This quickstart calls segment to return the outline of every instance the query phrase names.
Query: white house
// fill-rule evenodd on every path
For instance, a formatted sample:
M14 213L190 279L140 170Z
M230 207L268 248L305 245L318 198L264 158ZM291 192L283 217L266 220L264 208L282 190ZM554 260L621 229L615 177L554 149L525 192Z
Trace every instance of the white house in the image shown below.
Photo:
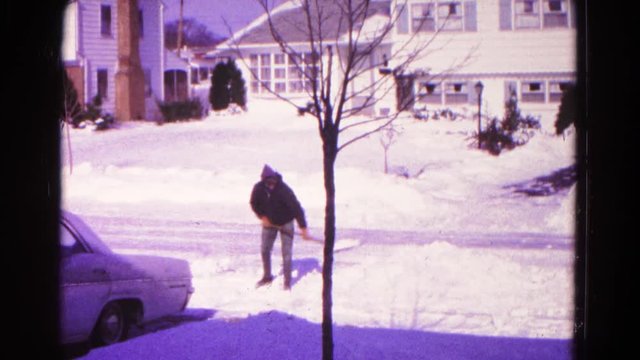
M417 69L426 70L426 73L415 72L413 88L417 107L424 104L428 107L452 107L477 104L476 83L481 82L484 87L482 95L483 114L501 115L505 102L512 90L516 92L520 108L527 113L543 115L557 112L564 85L576 81L576 17L574 0L473 0L441 1L409 0L405 7L403 0L394 0L392 6L399 18L394 36L394 44L401 44L414 34L421 38L434 38L429 47L435 51L416 60L413 65Z
M61 54L67 71L77 90L81 103L89 103L96 95L102 97L103 111L114 114L116 105L116 85L115 76L118 71L118 13L118 0L71 0L66 8L64 26L64 37ZM160 115L156 105L156 99L164 99L164 86L163 77L165 56L164 55L164 4L159 0L138 0L139 46L140 63L144 74L145 118L149 120L158 119Z
M372 107L371 113L380 114L402 106L407 102L418 108L477 111L478 97L475 84L482 83L482 114L490 116L501 116L504 110L504 103L511 91L515 91L523 112L548 118L557 111L563 87L576 79L576 17L573 0L391 0L387 1L372 1L364 24L360 24L363 31L380 29L386 23L394 23L394 28L378 46L368 59L371 70L353 82L353 92L362 95L352 98L354 103L365 101L366 96L360 92L385 76L392 76L391 86L397 87L397 91L376 89L383 100ZM248 83L248 100L273 97L274 92L291 99L304 99L309 86L291 64L272 37L265 14L232 36L243 59L237 63L242 67ZM271 19L276 27L294 49L299 49L301 60L311 69L318 60L310 53L305 32L295 25L304 14L300 7L300 0L291 0L274 9ZM427 43L427 47L408 67L398 68L413 45ZM340 31L339 19L328 17L322 26L325 32ZM231 41L217 48L223 51L231 46Z

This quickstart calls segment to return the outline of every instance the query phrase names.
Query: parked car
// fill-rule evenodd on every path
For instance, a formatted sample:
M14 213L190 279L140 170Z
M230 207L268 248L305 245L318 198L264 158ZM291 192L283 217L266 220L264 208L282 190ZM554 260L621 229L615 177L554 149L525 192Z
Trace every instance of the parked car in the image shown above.
M92 230L81 218L67 211L62 211L60 229L61 273L61 311L61 343L66 344L89 342L94 345L108 345L126 339L130 326L135 324L140 325L165 316L180 312L185 309L194 290L192 286L192 277L189 263L185 260L158 256L126 255L114 253Z

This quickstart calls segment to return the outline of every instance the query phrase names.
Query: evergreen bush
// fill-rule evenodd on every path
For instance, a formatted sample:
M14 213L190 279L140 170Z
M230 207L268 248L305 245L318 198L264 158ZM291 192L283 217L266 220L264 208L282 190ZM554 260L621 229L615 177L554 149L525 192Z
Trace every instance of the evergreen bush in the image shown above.
M221 62L216 65L211 76L211 86L209 96L209 100L214 111L222 110L228 108L230 101L230 80L231 76L227 65Z
M226 63L222 63L217 64L213 71L211 79L211 86L209 96L209 100L214 111L227 109L231 103L238 105L241 109L246 109L246 86L240 70L233 59L229 59Z
M241 109L246 109L246 105L247 101L246 96L246 88L245 81L242 76L242 72L240 70L237 66L234 60L230 59L227 63L228 69L230 76L229 84L230 98L230 102L238 105Z
M485 129L476 136L482 149L487 150L490 154L498 156L504 150L510 150L518 146L525 145L533 134L531 130L537 130L541 128L539 119L530 115L522 116L519 108L515 91L512 91L510 97L505 103L505 113L502 120L495 118L491 119Z
M192 119L201 119L203 115L203 108L199 98L195 97L184 101L179 101L157 102L158 106L165 122L171 122L182 121Z
M561 101L557 115L555 124L556 134L559 135L563 134L565 130L575 123L576 119L576 92L575 85L569 83L563 91Z
M104 113L102 110L102 99L99 95L95 95L90 103L85 104L84 109L81 109L74 114L70 119L73 128L84 127L86 123L94 124L96 130L105 130L111 128L115 121L113 115L109 113Z

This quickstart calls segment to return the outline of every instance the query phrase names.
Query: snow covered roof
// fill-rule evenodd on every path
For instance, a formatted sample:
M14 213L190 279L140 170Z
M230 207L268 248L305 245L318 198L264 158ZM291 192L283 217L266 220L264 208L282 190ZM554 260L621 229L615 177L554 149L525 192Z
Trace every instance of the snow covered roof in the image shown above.
M306 12L301 10L301 5L293 1L286 4L290 6L275 9L271 14L271 20L278 34L282 36L283 40L290 43L308 41L309 35L308 22L306 18ZM326 0L320 0L320 15L322 19L321 25L314 24L313 33L317 34L321 30L325 39L336 39L346 32L346 19L341 14L340 9L335 6L331 6ZM269 44L275 42L269 24L269 17L263 16L259 21L238 32L239 36L234 36L240 44L244 45L253 44ZM388 17L390 13L390 1L375 1L370 3L366 15L366 19L376 16L381 16ZM317 19L318 8L312 8L312 17ZM358 26L362 26L362 20L361 18Z

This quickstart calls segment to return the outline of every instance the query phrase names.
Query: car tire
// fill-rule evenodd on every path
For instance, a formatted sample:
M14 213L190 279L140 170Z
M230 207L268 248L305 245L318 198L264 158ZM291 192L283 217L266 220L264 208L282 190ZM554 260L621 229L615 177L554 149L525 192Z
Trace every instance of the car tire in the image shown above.
M99 346L106 345L110 345L126 339L129 326L127 317L123 306L117 302L111 302L104 307L98 319L94 329L93 336L94 343Z

